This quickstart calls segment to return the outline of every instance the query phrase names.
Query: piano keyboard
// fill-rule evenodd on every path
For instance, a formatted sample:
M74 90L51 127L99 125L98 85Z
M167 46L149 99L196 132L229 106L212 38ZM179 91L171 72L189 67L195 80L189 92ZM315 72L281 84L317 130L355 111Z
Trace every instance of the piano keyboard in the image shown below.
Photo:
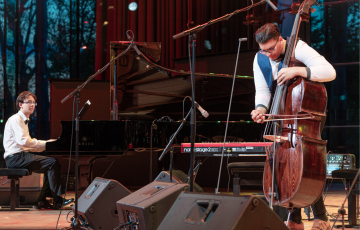
M225 143L225 147L224 156L236 156L234 157L243 156L262 156L266 155L265 147L271 146L272 142L235 142L231 143ZM222 156L223 143L195 143L194 152L195 156ZM190 153L191 149L191 143L181 143L181 153Z

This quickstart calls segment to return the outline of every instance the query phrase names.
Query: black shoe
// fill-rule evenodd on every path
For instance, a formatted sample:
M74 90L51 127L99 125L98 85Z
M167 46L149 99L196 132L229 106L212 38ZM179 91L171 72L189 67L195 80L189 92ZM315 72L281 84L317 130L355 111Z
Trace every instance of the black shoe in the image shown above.
M68 205L73 202L74 202L74 198L69 199L65 199L63 198L59 200L60 201L54 202L53 209L53 210L57 210L62 209L60 208Z
M37 209L53 209L53 206L45 199L46 200L36 201L35 202L34 208Z

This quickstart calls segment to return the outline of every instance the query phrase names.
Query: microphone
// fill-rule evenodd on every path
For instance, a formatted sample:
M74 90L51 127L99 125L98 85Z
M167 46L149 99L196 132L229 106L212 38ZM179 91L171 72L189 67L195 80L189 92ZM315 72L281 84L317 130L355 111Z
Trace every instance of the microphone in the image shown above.
M92 103L88 100L84 105L78 114L78 118L81 120L84 115L89 108L91 104Z
M194 100L195 106L199 111L200 111L202 115L206 118L209 116L209 113L205 110L195 101ZM193 100L191 99L193 98L189 97L191 101Z
M239 41L247 41L247 38L239 38Z
M202 115L206 118L209 116L209 113L205 110L195 101L194 100L196 108L200 111Z
M278 10L276 6L270 1L272 0L266 0L266 1L274 11L277 11Z

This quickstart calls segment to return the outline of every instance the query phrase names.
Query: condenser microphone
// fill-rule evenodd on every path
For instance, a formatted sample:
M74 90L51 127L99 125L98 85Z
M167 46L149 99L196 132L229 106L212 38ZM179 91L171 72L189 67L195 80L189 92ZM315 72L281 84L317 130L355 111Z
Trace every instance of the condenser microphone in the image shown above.
M194 100L195 106L199 111L200 111L202 115L206 118L209 116L209 113L205 110L195 101ZM191 96L190 98L189 96L190 100L192 100Z
M266 0L266 1L274 11L277 11L278 10L276 6L270 1L272 0Z
M247 41L247 38L239 38L239 41Z
M196 108L200 111L202 115L206 118L209 116L209 113L205 110L195 101L194 100Z

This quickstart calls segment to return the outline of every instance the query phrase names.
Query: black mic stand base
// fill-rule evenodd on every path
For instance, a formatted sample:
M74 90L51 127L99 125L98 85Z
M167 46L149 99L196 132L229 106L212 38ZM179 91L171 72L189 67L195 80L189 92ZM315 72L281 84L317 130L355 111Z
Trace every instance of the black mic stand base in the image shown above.
M87 222L85 220L81 225L80 222L82 220L76 219L74 217L70 219L72 220L72 222L70 226L71 227L67 227L60 229L63 230L74 229L78 230L82 229L83 230L92 230L92 228L88 228L84 226L89 226Z

